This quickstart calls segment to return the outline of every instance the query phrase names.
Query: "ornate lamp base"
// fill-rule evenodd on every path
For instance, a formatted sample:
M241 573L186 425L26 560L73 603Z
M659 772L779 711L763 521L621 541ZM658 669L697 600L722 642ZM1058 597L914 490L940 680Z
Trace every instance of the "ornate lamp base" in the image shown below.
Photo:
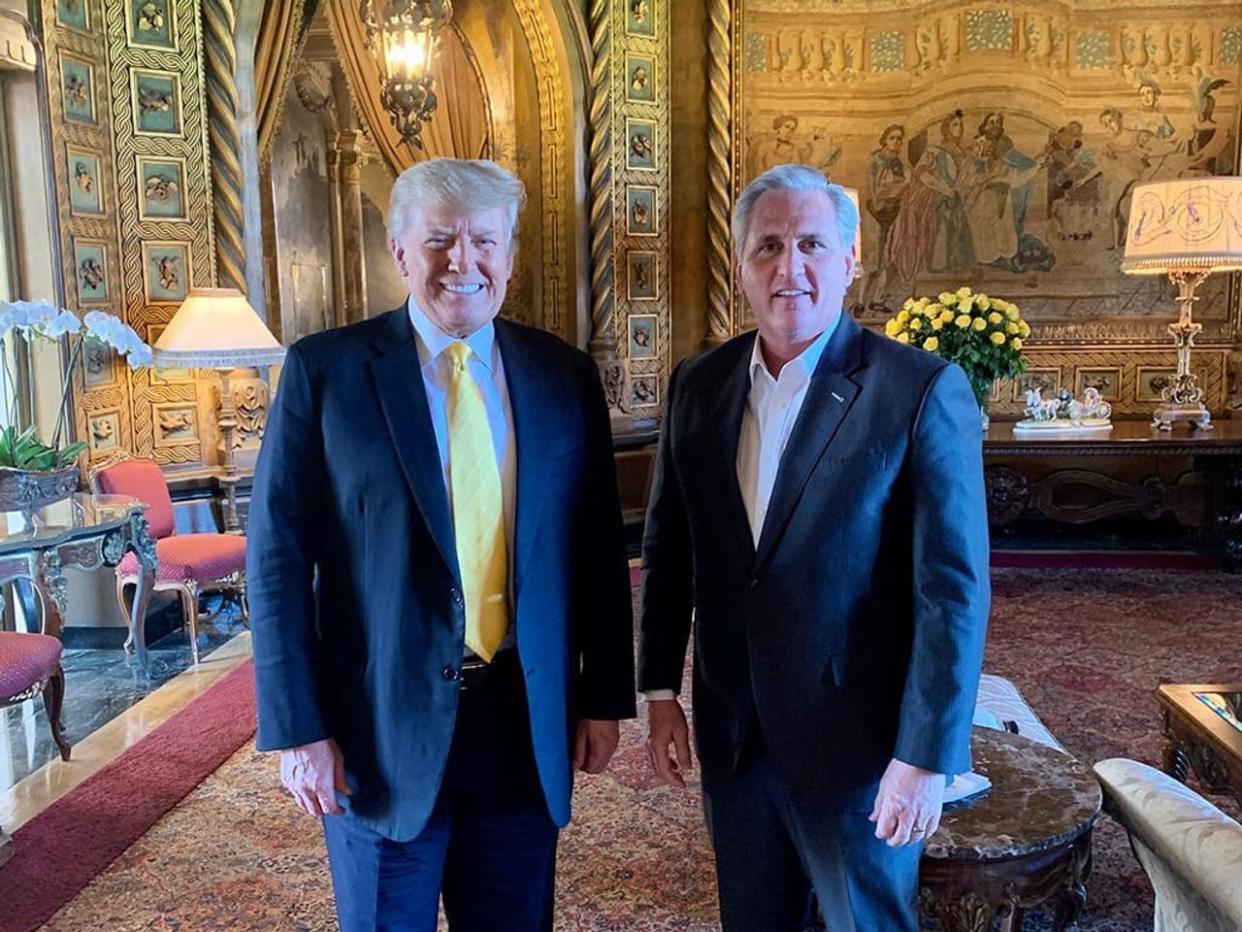
M1161 405L1154 411L1153 426L1161 430L1171 430L1176 422L1188 422L1192 429L1208 430L1212 429L1210 412L1202 402L1188 404L1166 403Z

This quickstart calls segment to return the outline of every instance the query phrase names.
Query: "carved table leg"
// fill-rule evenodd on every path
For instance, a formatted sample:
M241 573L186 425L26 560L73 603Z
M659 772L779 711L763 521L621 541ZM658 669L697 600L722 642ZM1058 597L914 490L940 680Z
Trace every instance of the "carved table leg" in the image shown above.
M44 634L59 638L63 624L63 619L67 612L67 583L62 572L60 556L54 549L38 553L36 560L36 586L41 598L43 611L41 629Z
M1186 783L1190 770L1190 761L1183 744L1173 739L1168 739L1163 749L1162 767L1165 773L1182 783Z
M1056 898L1056 909L1052 928L1058 932L1062 932L1074 924L1087 902L1086 883L1090 875L1092 866L1091 847L1092 832L1088 830L1075 844L1070 862L1068 875L1063 886L1058 890Z
M131 633L139 665L144 672L147 668L147 657L145 637L145 616L153 589L158 565L155 543L149 536L145 517L140 514L132 518L132 535L130 544L139 560L139 574L131 608Z
M966 892L949 901L936 902L931 905L945 932L989 932L997 912L996 907L973 892Z

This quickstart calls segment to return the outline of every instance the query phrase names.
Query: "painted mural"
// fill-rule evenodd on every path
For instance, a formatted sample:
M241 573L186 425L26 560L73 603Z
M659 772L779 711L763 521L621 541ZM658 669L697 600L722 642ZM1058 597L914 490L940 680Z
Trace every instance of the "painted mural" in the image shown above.
M797 161L817 166L832 180L858 189L863 209L863 276L850 295L856 311L869 320L886 316L907 297L965 285L1020 300L1027 315L1044 320L1167 315L1172 304L1160 279L1124 277L1120 271L1132 191L1143 181L1235 173L1242 60L1242 3L1208 2L1201 22L1172 21L1150 5L1103 19L1080 4L1026 4L1003 10L956 4L912 22L891 4L813 2L794 6L782 0L755 0L746 4L743 181L780 162ZM1205 287L1195 316L1206 321L1227 319L1226 278L1218 275Z

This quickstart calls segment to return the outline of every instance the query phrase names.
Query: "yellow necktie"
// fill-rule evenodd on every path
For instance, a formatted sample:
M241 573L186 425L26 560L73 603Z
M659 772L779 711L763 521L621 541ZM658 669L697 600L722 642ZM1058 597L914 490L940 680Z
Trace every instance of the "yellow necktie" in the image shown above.
M508 561L501 480L485 406L479 387L470 376L466 364L472 351L466 343L458 340L447 348L452 368L447 400L450 480L457 555L463 584L466 616L465 644L483 660L490 662L505 636L509 625L507 601Z

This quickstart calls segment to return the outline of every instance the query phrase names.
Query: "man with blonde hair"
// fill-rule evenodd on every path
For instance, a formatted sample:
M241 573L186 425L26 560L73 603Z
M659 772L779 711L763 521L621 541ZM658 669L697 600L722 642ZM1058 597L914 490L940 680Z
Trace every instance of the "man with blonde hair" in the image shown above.
M606 405L591 359L547 333L497 319L514 265L522 183L490 161L440 160L419 163L397 178L388 216L392 257L411 294L406 304L377 318L308 337L290 349L258 464L249 517L248 575L258 693L258 748L281 751L282 780L300 807L323 822L341 927L348 932L383 929L434 932L440 896L453 932L539 932L550 927L557 832L569 819L572 768L601 772L618 745L618 720L635 714L628 573Z
M812 167L786 163L759 176L740 196L732 218L737 277L759 328L680 365L672 376L645 533L639 683L648 701L649 757L659 778L683 787L690 762L687 722L678 701L688 641L694 633L694 723L725 932L797 932L812 888L832 932L917 932L916 887L921 846L937 829L947 777L970 770L970 731L989 603L988 544L978 412L968 380L957 365L862 329L841 307L854 270L852 247L859 214L847 194Z

